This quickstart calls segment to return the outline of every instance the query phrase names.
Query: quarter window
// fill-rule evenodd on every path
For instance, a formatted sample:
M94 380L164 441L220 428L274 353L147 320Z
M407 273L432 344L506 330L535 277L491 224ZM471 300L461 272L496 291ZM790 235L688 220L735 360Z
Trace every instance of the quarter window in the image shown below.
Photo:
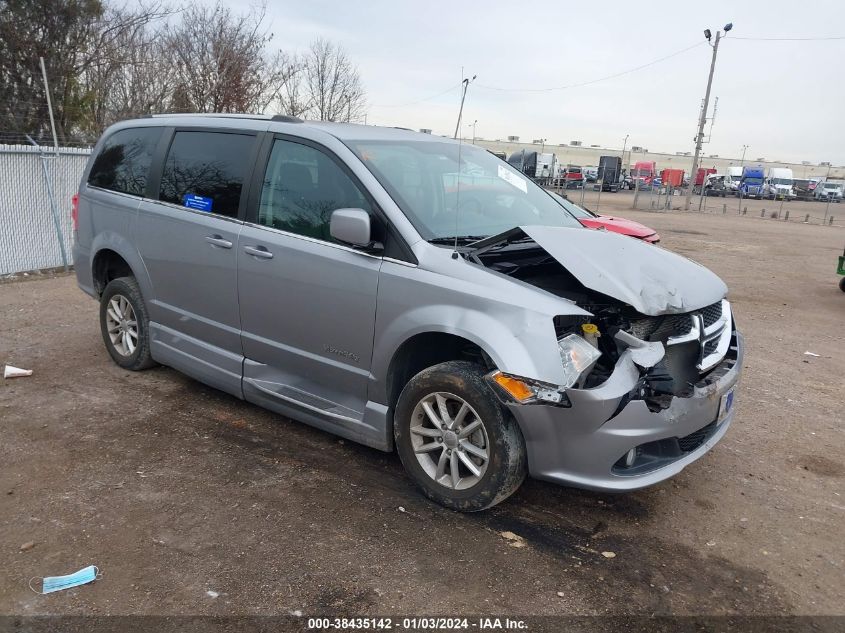
M152 158L163 128L151 127L121 129L107 138L95 160L89 175L88 184L113 191L140 196L145 195Z
M263 181L259 210L258 224L327 241L334 241L330 234L330 219L333 211L342 208L360 208L372 213L371 206L361 191L346 173L325 153L309 146L284 140L275 140Z
M255 140L255 136L242 134L194 131L180 131L175 134L165 162L160 189L160 200L200 211L231 217L237 217L243 183L249 167L249 160Z

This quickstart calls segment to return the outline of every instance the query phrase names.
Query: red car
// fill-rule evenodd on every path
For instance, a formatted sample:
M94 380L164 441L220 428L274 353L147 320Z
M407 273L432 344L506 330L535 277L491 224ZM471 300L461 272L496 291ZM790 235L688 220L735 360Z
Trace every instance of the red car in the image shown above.
M604 228L609 231L637 238L649 243L657 243L661 240L659 234L653 229L634 221L617 217L596 214L551 191L550 193L564 208L568 212L585 226L589 228Z

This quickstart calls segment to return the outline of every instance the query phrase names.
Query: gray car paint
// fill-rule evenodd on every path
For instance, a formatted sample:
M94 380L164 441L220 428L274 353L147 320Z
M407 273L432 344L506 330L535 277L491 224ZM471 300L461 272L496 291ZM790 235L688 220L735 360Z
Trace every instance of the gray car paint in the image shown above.
M502 371L553 384L564 383L553 320L558 315L590 315L572 302L453 255L451 249L424 242L404 213L344 141L408 139L437 142L450 141L401 130L344 124L271 122L267 119L199 116L170 116L119 123L105 132L144 125L242 129L279 133L314 142L331 152L350 169L412 251L415 261L400 261L232 220L232 255L236 260L238 319L214 302L214 284L201 274L230 260L210 261L216 250L198 240L180 253L175 242L165 254L136 239L136 232L153 239L151 224L136 230L132 225L148 223L154 202L87 187L87 168L80 187L79 234L74 247L79 287L96 297L90 266L101 248L113 249L129 263L148 303L155 305L153 357L197 378L266 407L379 449L392 449L392 421L386 382L396 350L419 333L439 332L460 336L479 345ZM711 422L720 397L737 382L742 359L741 337L737 338L738 358L730 373L692 398L675 398L668 410L653 415L640 400L629 403L617 416L612 415L639 375L631 350L621 355L611 379L594 389L568 389L571 407L508 404L526 439L530 473L549 480L600 489L623 490L653 483L670 476L705 452L730 424L731 415L703 448L652 473L625 478L609 474L607 460L618 458L636 438L667 437ZM704 268L650 245L599 230L521 227L587 287L627 302L646 315L690 310L719 301L727 292L723 282ZM178 308L166 298L188 278L207 286L208 294L190 297ZM275 259L257 261L242 250L246 245L272 248ZM216 227L198 222L190 234L202 239ZM173 279L156 281L167 259ZM174 206L186 221L196 215ZM195 272L182 271L186 258ZM239 333L240 346L234 342L232 329ZM305 267L295 254L310 259Z

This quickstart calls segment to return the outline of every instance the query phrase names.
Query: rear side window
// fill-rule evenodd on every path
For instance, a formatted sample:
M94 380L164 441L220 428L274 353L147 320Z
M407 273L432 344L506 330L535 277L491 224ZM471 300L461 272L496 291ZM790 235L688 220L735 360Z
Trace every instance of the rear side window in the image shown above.
M151 127L121 129L107 138L94 162L88 178L88 184L94 186L118 192L141 196L145 194L153 154L162 132L162 128Z
M237 217L243 182L250 167L249 162L256 136L242 134L194 131L176 131L165 162L160 187L160 200L200 211L231 217Z

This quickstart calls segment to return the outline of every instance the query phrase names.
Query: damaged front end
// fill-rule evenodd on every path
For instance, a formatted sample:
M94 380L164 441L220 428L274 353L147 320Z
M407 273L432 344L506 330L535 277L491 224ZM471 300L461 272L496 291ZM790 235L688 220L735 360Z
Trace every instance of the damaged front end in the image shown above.
M592 316L556 316L555 329L565 368L567 360L563 342L577 342L576 357L588 359L573 378L555 388L546 384L541 397L526 402L542 406L524 406L505 388L499 392L520 423L528 447L530 471L536 477L596 489L629 489L648 485L672 475L704 452L721 437L731 420L734 411L724 411L724 399L738 380L742 355L742 337L735 331L730 306L719 286L706 279L712 288L709 293L698 288L692 297L681 288L628 289L617 298L596 290L583 272L590 262L578 262L579 278L553 254L554 248L541 247L522 229L512 231L503 246L491 242L469 256L476 263L569 300ZM677 305L661 309L652 301L643 301L636 307L625 301L635 294L664 301L671 294ZM611 291L618 282L606 278L612 271L605 261L596 287ZM643 267L634 259L626 264L631 268ZM596 351L585 355L584 344Z

